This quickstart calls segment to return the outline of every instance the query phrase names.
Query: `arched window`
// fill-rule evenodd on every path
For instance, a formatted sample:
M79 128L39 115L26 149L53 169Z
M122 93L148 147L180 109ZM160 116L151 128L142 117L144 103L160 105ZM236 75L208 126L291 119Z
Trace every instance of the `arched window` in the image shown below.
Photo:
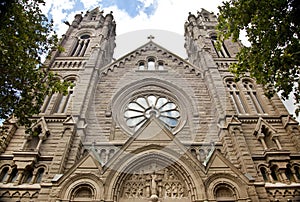
M164 65L162 61L158 62L158 70L164 70Z
M15 182L18 176L18 172L17 168L13 168L12 173L11 171L9 182L13 182L11 183Z
M68 91L66 95L61 94L57 94L57 97L54 104L52 111L52 113L63 113L67 112L67 111L71 97L72 97L74 89L74 86L76 81L77 80L73 79L66 80L72 84L70 85L72 86L68 87Z
M86 34L84 35L83 35L79 38L76 40L73 50L71 54L71 56L83 57L85 53L90 42L90 35Z
M227 80L226 78L226 85L228 90L230 94L230 96L236 109L238 113L243 114L247 112L245 105L242 99L241 100L240 92L237 85L233 80L232 78L228 78Z
M205 152L203 149L200 149L199 152L199 158L201 159L199 159L202 163L204 161L206 157Z
M105 148L104 150L103 148L100 152L100 159L102 164L105 164L106 162L106 156L107 156Z
M295 181L294 177L293 179L293 174L291 168L292 167L288 164L286 167L285 172L285 174L288 180L291 182Z
M257 96L257 94L256 89L254 85L250 80L246 79L243 80L243 85L246 90L247 93L250 98L250 102L251 101L253 106L254 106L255 111L260 114L265 112L264 111L263 108Z
M31 168L27 168L24 172L23 176L22 183L28 183L26 184L30 183L33 177L33 169Z
M155 62L154 58L149 58L148 60L148 64L147 69L150 70L155 70Z
M74 190L72 194L71 195L71 200L74 201L89 201L93 200L94 196L92 187L91 187L88 185L81 185L79 186L75 189Z
M191 149L191 152L194 157L197 158L197 154L195 149Z
M274 182L275 182L279 181L277 173L277 166L272 166L270 170L271 170L271 175Z
M113 154L114 156L115 150L114 149L110 149L108 156L108 159L112 158Z
M0 176L0 182L5 182L6 179L8 175L9 167L6 167L2 168L2 170Z
M261 167L260 170L260 171L265 182L268 182L269 180L267 170L265 167Z
M139 65L139 70L145 70L145 63L144 62L140 62Z
M277 147L276 143L273 139L272 132L264 125L262 125L261 132L264 136L264 141L268 149L277 149Z
M44 174L45 169L43 168L39 168L36 175L36 180L35 181L36 183L40 183L42 180L42 178Z
M224 201L231 202L235 201L235 194L233 189L229 186L225 184L221 184L223 185L219 185L216 189L215 192L215 196L217 201Z
M218 57L221 58L230 57L229 53L224 43L222 43L220 47L218 47L217 42L217 37L216 35L212 35L211 38L211 42L214 49Z

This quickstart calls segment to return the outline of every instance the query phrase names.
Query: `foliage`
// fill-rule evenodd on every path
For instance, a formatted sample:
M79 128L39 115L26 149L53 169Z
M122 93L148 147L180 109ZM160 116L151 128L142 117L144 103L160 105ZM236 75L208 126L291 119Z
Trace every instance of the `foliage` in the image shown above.
M220 42L225 39L231 38L236 41L239 37L242 30L246 31L246 35L251 45L250 47L242 47L237 57L238 62L229 68L235 74L237 78L244 76L246 72L249 72L251 77L256 78L257 82L264 85L267 97L272 97L275 92L280 92L283 99L287 99L291 91L294 95L295 103L298 107L295 114L299 113L300 108L299 104L300 98L300 42L300 0L265 0L261 1L253 0L229 0L219 7L218 25L219 35L218 37Z
M30 116L38 114L41 106L46 95L56 92L66 92L69 84L55 79L55 75L48 70L42 63L42 57L50 52L55 48L58 40L53 31L53 25L40 10L40 6L44 4L44 0L1 0L0 5L0 17L1 21L0 28L0 119L6 119L13 114L18 120L20 125L31 126Z

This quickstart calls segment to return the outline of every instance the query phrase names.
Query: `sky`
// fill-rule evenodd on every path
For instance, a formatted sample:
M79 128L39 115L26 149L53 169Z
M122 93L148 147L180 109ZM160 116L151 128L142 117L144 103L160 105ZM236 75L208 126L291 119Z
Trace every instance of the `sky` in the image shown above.
M186 54L183 47L184 43L184 39L183 35L184 31L184 23L187 19L189 12L195 14L203 8L210 12L217 14L218 12L218 6L222 5L223 0L93 0L46 0L46 5L40 9L47 15L49 19L53 19L56 32L59 37L67 31L68 26L62 22L67 21L72 22L75 15L82 12L86 13L87 10L91 10L97 7L104 11L104 15L112 11L117 25L116 30L117 37L116 41L117 47L116 46L114 57L117 58L142 45L147 42L147 36L150 34L155 36L154 41L183 58L186 58ZM295 110L291 100L284 102L291 114ZM127 40L128 36L132 37L134 34L136 43L128 45ZM243 35L241 38L243 45L249 45Z
M112 11L117 25L117 35L119 35L136 30L149 29L159 29L166 30L183 35L183 26L188 16L189 11L195 14L202 8L205 9L216 14L218 11L218 6L222 4L222 0L146 0L70 0L46 0L46 6L42 8L43 11L49 18L54 20L54 26L59 36L65 33L67 26L62 21L67 21L72 22L75 14L99 7L106 14Z

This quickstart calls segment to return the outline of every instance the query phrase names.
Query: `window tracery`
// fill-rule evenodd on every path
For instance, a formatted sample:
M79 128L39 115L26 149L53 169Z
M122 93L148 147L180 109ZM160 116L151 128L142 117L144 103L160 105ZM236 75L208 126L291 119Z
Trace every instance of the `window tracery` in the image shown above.
M56 99L53 107L51 113L66 113L71 99L73 95L74 87L76 80L73 78L71 79L66 80L71 83L71 86L68 87L68 91L66 95L60 94L56 94Z
M148 119L152 116L157 118L162 121L165 125L171 129L174 129L178 125L180 117L180 111L178 106L171 100L167 97L159 95L152 94L148 95L142 95L132 100L127 106L125 110L124 115L125 121L128 127L135 131L141 127L146 121Z
M240 95L240 93L239 89L237 85L233 80L234 79L230 78L226 80L226 85L228 90L230 94L230 96L236 109L238 113L242 114L247 113L247 108L246 110L245 104Z
M90 42L90 35L86 34L84 35L83 35L77 39L76 40L75 45L72 52L71 51L71 56L83 57L85 53Z
M250 98L250 100L252 103L257 113L265 113L263 108L257 96L257 94L255 86L250 80L246 79L245 78L242 82L244 87L246 90L246 91Z

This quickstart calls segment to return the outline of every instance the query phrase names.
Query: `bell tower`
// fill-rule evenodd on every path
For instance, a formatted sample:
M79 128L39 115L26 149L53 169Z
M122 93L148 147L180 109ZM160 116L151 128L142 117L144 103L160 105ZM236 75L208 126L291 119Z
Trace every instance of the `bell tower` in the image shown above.
M112 61L115 44L115 29L116 25L112 13L104 15L104 12L97 7L91 11L87 11L86 14L76 14L72 23L65 21L64 23L69 26L68 30L62 37L60 44L62 50L57 50L53 52L50 60L46 61L45 65L46 65L63 80L71 81L75 87L69 90L69 94L65 95L55 94L51 96L47 96L41 111L43 115L64 114L73 115L78 117L84 101L84 96L76 95L76 102L72 99L74 90L78 90L78 92L87 92L88 86L92 77L94 70L103 67ZM74 111L75 108L79 110Z
M199 64L199 52L205 51L209 53L214 58L218 58L220 61L220 58L235 58L240 46L239 42L235 43L230 40L225 40L219 49L216 44L217 36L216 27L218 22L217 21L217 16L214 14L205 10L206 9L201 9L201 12L198 11L196 15L189 13L188 19L184 25L185 31L185 46L189 59L189 61L195 64Z

